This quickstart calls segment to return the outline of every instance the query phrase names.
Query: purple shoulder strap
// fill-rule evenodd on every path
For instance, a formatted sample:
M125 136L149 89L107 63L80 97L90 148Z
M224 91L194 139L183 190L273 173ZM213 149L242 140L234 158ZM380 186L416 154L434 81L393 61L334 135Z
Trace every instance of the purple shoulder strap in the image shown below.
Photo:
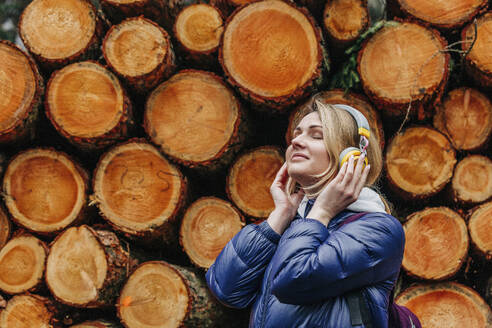
M344 221L340 224L340 228L341 227L346 224L353 222L359 219L363 216L369 212L359 212L361 213L354 214L349 217Z

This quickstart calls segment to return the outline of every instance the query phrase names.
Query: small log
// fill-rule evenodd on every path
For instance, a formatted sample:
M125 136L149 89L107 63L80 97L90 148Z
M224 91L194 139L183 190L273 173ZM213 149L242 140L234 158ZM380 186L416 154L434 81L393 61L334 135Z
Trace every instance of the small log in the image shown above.
M270 213L274 208L273 200L270 194L270 187L275 177L277 172L285 161L279 149L274 146L264 146L250 150L238 157L232 165L227 176L226 189L228 196L237 207L255 222L260 222L267 218Z
M99 320L95 321L88 321L75 325L70 326L70 328L121 328L122 326L113 322L108 321L104 320Z
M471 151L484 149L491 137L492 133L492 104L486 95L474 89L470 88L462 87L449 92L441 105L436 107L436 112L433 123L434 127L449 138L455 149L460 150Z
M184 215L181 223L180 232L180 243L193 264L201 268L208 269L213 263L218 255L227 243L244 225L244 219L240 212L228 202L215 197L202 197L189 206Z
M443 280L455 276L467 259L469 243L467 228L465 221L459 214L446 207L430 208L411 214L404 225L405 237L406 241L402 266L409 275L422 279L431 280Z
M168 328L181 327L220 327L224 312L222 308L208 290L203 277L203 273L186 268L168 264L162 261L145 262L133 272L122 289L116 306L118 316L125 328L150 328L164 327Z
M55 299L62 303L70 306L91 308L109 306L113 305L123 282L127 277L128 273L136 264L127 251L122 248L118 239L114 233L102 230L96 231L85 225L77 227L70 227L56 237L51 247L46 266L46 283Z
M159 21L166 30L172 31L173 25L175 24L176 18L183 9L188 6L194 4L203 3L199 0L168 0L164 2L164 8L161 14L161 18ZM223 0L212 0L205 2L221 1Z
M95 59L99 54L100 41L103 33L103 23L99 18L93 5L87 0L34 0L23 11L18 24L19 34L25 46L44 70L49 72L70 63L87 59Z
M401 197L409 199L422 199L427 198L441 191L451 179L456 161L456 157L455 152L447 138L442 134L431 128L422 126L409 128L403 132L393 137L386 150L385 164L389 187L399 194Z
M482 155L468 155L457 164L455 168L451 186L452 190L452 197L455 202L466 205L471 205L483 202L491 198L492 196L492 160Z
M86 172L66 154L50 149L36 148L19 153L11 161L6 170L3 182L3 189L6 206L11 215L12 220L19 225L33 232L43 234L52 235L71 225L77 224L85 219L86 213L88 182L88 177Z
M44 87L43 80L33 59L10 41L0 40L0 100L2 98L0 116L0 144L7 146L21 140L32 140L34 137L35 123L37 119L39 108L42 102L41 98L44 91Z
M0 205L0 250L2 249L9 239L13 228L11 223L7 215L7 211L5 210L3 206Z
M351 44L366 30L369 25L370 21L367 5L367 0L330 0L326 2L323 15L323 25L327 33L328 39L332 47L339 48L344 48Z
M257 104L281 110L295 103L315 90L318 84L322 82L322 72L324 56L321 46L321 33L314 20L306 10L285 2L277 0L268 0L252 3L239 9L232 14L227 20L222 41L219 50L219 59L229 83L238 89L240 93L244 98Z
M187 7L182 10L177 17L173 28L174 34L187 65L191 62L200 67L207 67L212 68L218 65L217 56L217 51L223 31L223 19L219 10L213 6L206 4L195 4Z
M487 202L473 209L470 215L468 223L468 228L472 244L475 250L477 250L481 257L488 261L492 261L492 238L489 237L492 235L492 202Z
M486 10L488 4L488 0L450 0L446 1L434 0L397 0L398 4L403 15L408 15L419 20L425 24L429 24L437 28L445 30L450 30L460 28L465 24L473 19L473 17Z
M178 243L176 221L177 217L184 205L186 197L187 185L185 178L177 167L168 162L155 147L142 140L136 139L114 147L101 157L94 174L93 183L94 194L92 198L97 205L103 218L107 220L116 230L122 232L128 237L149 243L159 240L161 248L164 245L177 249Z
M357 109L365 116L369 123L372 132L375 136L381 148L384 149L385 141L382 121L378 112L363 95L344 91L339 89L333 89L335 90L323 91L318 94L320 100L327 104L345 104L353 107ZM287 144L290 144L295 127L294 124L299 122L299 118L303 104L291 112L288 125L285 139Z
M138 93L142 94L147 92L169 77L174 71L176 67L175 62L175 57L170 38L167 32L156 23L143 17L136 17L127 19L120 24L112 26L106 35L103 41L102 49L105 60L113 71Z
M44 281L43 277L45 268L47 254L49 249L45 243L33 236L28 234L20 234L10 240L0 251L0 290L8 294L18 294L28 291L32 292L38 290Z
M46 114L57 131L74 145L86 151L101 149L126 138L133 125L131 102L116 76L97 62L87 61L68 65L52 74L47 87L45 103Z
M158 145L162 151L178 163L191 168L199 168L209 170L216 170L228 165L240 148L244 139L244 120L240 105L234 94L224 83L221 78L209 72L185 69L157 87L148 97L144 117L144 128L154 144Z
M104 12L114 24L118 24L126 18L140 16L142 15L154 21L158 21L161 17L164 6L164 1L154 0L100 0L101 6Z
M64 327L56 319L57 310L52 301L47 298L38 295L30 294L23 294L21 295L16 295L7 302L6 308L2 311L0 311L0 327L5 328L43 327L58 328Z
M436 284L420 285L408 288L397 297L396 303L408 307L411 311L417 315L423 327L430 328L455 327L480 328L492 327L492 311L476 291L464 285L453 282L445 282Z
M393 22L387 24L375 34L365 43L358 56L358 70L364 91L377 107L390 116L405 116L411 102L411 114L415 114L418 107L418 119L429 116L435 103L439 102L449 75L449 61L450 57L444 50L448 43L436 31L414 23L401 23Z
M477 19L477 28L476 41L475 38L475 24L472 22L463 29L461 36L463 42L462 47L463 51L469 52L465 58L465 66L467 72L476 83L478 86L483 87L492 88L492 62L490 59L490 45L492 42L492 36L490 32L492 28L492 12L488 12ZM470 52L468 49L472 47Z

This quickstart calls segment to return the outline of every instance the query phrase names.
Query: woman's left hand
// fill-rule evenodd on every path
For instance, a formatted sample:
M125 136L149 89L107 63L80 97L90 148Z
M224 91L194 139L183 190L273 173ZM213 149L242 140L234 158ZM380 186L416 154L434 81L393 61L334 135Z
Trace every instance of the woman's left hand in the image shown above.
M356 200L365 184L370 170L370 164L363 168L363 164L365 156L362 154L354 166L355 159L352 155L347 163L346 161L334 179L330 181L318 196L314 204L307 217L318 220L326 226L334 216Z

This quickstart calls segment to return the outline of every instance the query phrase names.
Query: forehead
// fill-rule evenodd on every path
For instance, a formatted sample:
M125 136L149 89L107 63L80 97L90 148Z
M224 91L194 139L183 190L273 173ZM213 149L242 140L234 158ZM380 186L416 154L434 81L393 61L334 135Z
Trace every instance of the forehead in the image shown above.
M311 112L302 118L299 122L296 128L305 128L314 125L321 125L321 121L318 113L316 112Z

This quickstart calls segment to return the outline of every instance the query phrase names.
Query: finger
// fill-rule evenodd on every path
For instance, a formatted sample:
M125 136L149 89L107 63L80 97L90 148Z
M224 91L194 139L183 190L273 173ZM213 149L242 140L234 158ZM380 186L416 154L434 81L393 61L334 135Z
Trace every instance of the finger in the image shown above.
M287 167L287 163L285 161L284 163L277 173L274 180L273 184L284 184L286 181L288 177Z
M345 162L344 163L340 169L334 180L335 183L340 183L343 179L345 175L347 168L348 164L349 163Z
M363 152L358 159L355 167L353 177L351 182L350 180L350 187L351 187L355 190L360 181L362 174L362 173L364 166L364 160L366 155Z
M341 184L345 186L349 185L352 180L354 172L354 157L353 155L349 158L345 174L341 183Z
M359 180L359 182L356 187L356 192L357 198L360 193L362 188L365 186L368 175L370 171L370 165L367 165L364 169L362 173L361 177Z

